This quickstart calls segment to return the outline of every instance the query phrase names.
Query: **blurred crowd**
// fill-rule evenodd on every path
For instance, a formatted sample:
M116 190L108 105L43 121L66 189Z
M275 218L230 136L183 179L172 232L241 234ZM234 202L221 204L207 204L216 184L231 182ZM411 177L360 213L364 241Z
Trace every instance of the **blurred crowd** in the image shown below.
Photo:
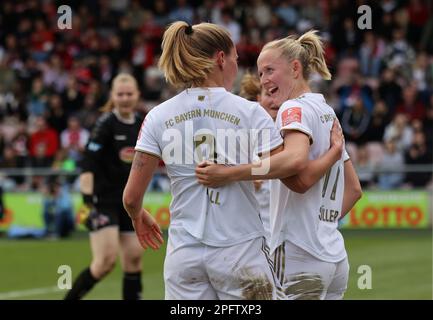
M333 75L333 81L322 81L314 76L312 80L314 91L323 93L338 115L345 134L348 150L365 186L387 189L406 187L422 188L431 182L431 172L404 172L405 165L432 165L433 109L433 2L426 0L391 0L369 1L337 0L252 0L248 1L222 0L93 0L71 1L72 17L71 29L59 29L57 8L66 1L40 0L17 1L1 0L0 12L0 168L54 168L72 171L80 167L82 152L93 124L100 113L99 108L107 101L110 82L118 72L129 72L135 76L141 88L140 112L145 113L162 101L176 94L176 90L167 85L157 65L164 28L172 21L183 20L192 24L204 21L220 24L228 29L237 47L239 59L238 91L241 77L248 70L255 72L255 63L263 44L271 40L293 34L300 34L313 28L318 29L323 40L328 64ZM358 26L358 6L369 5L372 12L372 30L360 30ZM12 179L15 188L38 188L37 184L17 176Z

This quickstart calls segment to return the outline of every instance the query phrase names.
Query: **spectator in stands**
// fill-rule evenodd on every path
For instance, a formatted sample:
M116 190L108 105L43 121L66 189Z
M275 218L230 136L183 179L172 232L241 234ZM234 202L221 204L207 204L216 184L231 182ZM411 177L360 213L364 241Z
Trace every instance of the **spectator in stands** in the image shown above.
M396 74L393 69L387 68L382 73L380 85L379 84L378 92L380 99L384 101L389 111L392 115L395 111L397 105L400 101L402 93L401 86L397 83L396 78Z
M422 50L424 50L430 54L433 54L433 43L431 40L433 37L433 16L432 14L430 18L424 26L424 31L423 29L422 36L420 46Z
M418 94L417 88L415 84L411 83L410 85L406 86L403 90L403 97L402 102L398 105L397 109L397 113L401 113L406 115L409 121L416 119L423 119L425 116L425 107L421 100L419 99Z
M385 143L392 141L396 144L396 148L403 153L412 143L413 131L408 122L407 116L404 114L397 114L392 121L385 129L384 139Z
M352 107L355 103L357 99L361 99L364 106L368 112L371 112L373 108L373 94L372 90L369 85L365 83L361 75L357 73L351 75L349 79L349 83L345 83L337 89L338 94L340 98L341 107L342 113L347 108Z
M428 89L433 87L433 68L429 62L429 56L424 52L420 52L417 57L415 62L413 66L413 70L412 75L417 88L420 94L429 94Z
M46 118L49 125L52 128L59 134L66 128L67 124L67 115L62 105L62 101L60 95L56 94L52 94L49 98L48 103L48 109L46 114Z
M385 153L382 161L379 166L382 173L379 174L378 181L378 185L380 189L387 190L399 188L402 183L405 175L401 172L403 168L404 164L404 160L402 152L397 148L397 144L395 139L391 139L385 143Z
M323 81L319 90L331 97L329 89L340 88L339 94L340 102L333 104L338 114L351 103L353 96L361 96L372 117L365 139L370 142L382 143L382 127L387 124L400 105L411 113L412 106L403 105L402 88L413 82L416 87L416 103L422 103L426 109L424 116L419 106L414 118L429 120L428 103L433 93L433 2L423 0L399 1L395 0L369 1L373 16L373 30L361 33L356 27L358 2L342 1L285 0L281 1L216 1L210 0L198 1L186 0L174 1L161 0L151 1L82 1L73 6L72 29L66 32L50 24L57 18L55 1L47 1L42 7L39 0L27 1L5 0L0 7L0 127L5 128L9 123L8 116L18 117L20 121L32 123L36 115L46 115L49 105L49 95L60 94L65 116L77 115L83 128L91 129L99 113L94 107L102 104L101 98L108 94L108 84L115 73L131 73L131 61L135 61L135 74L143 90L146 105L151 107L176 94L172 87L156 85L153 67L157 63L163 31L170 21L169 16L181 15L199 21L221 22L221 15L225 8L233 13L234 20L242 31L238 48L240 75L245 69L253 67L263 43L292 34L313 23L323 31L327 63L331 70L338 68L338 73L329 88ZM427 149L433 149L431 125L424 125ZM145 51L134 45L134 37L145 38ZM386 113L373 111L382 99L388 108ZM18 160L27 158L21 144L20 151L15 150ZM238 82L233 90L238 93ZM361 74L355 82L354 75ZM378 64L382 65L377 76ZM386 50L382 56L383 45ZM147 72L152 73L148 79Z
M46 88L43 86L43 82L41 78L35 78L32 83L32 90L30 95L27 109L30 115L35 116L40 116L44 115L47 111L47 102L48 98Z
M29 149L32 162L32 166L37 167L50 167L52 163L54 157L58 149L59 145L57 132L53 129L49 127L45 118L41 116L36 118L35 124L36 126L36 131L30 136Z
M45 87L52 88L56 92L63 92L66 86L68 79L68 73L64 70L63 63L59 56L54 54L50 58L48 62L41 64L41 68L43 73L43 82Z
M89 137L89 133L87 129L82 128L79 121L77 117L71 116L68 120L68 124L66 129L61 132L60 139L61 143L61 147L66 150L67 156L76 163L79 163L81 160L83 155L84 149Z
M420 42L421 37L423 28L427 22L429 17L429 9L425 1L421 0L410 0L407 9L407 13L409 21L408 26L408 38L412 45L417 46Z
M70 74L65 89L62 93L61 96L63 108L68 116L77 112L83 107L83 97L79 90L77 81L75 77Z
M34 24L34 29L31 34L31 48L32 56L37 62L42 62L48 59L50 51L52 50L54 43L54 34L52 30L47 26L46 22L42 19L37 19Z
M370 120L369 125L365 134L365 140L368 142L377 142L382 143L386 126L390 123L390 116L386 104L382 101L377 101L372 112Z
M100 113L97 109L96 104L96 100L93 94L87 94L84 98L84 103L82 108L76 115L82 127L88 130L91 130L95 123Z
M59 180L55 179L50 181L49 181L43 202L43 215L45 231L45 235L49 237L58 237L63 238L68 236L75 228L74 224L73 207L71 196L67 184L62 184Z
M221 12L221 20L220 25L227 29L229 32L232 38L235 45L239 43L241 36L241 29L239 24L233 17L233 12L228 8L224 8Z
M359 145L365 143L365 134L368 128L370 121L370 115L364 106L362 99L359 97L354 97L353 107L345 108L341 117L341 125L345 136L347 140Z
M26 124L22 122L20 122L17 127L17 131L15 135L11 141L11 145L15 152L17 157L17 163L19 168L23 168L29 165L29 148L28 150L29 142L29 135L27 131Z
M371 31L365 33L363 42L359 51L360 53L360 63L361 71L364 76L377 78L379 76L382 64L382 59L384 55L385 51L385 43L381 38L377 38L375 34Z
M429 163L432 164L432 153L428 151L426 143L426 139L422 129L418 129L414 134L412 144L409 149L405 154L405 163L408 165L420 165ZM417 188L421 188L425 186L430 180L432 176L431 172L421 172L409 171L406 175L406 182L411 186Z
M5 145L2 149L2 153L0 156L0 168L15 168L17 167L17 163L15 151L10 145Z
M194 21L193 20L194 12L192 8L186 0L176 0L176 5L171 11L169 15L169 19L171 22L181 20L181 21L185 21L190 24Z
M276 13L286 26L291 28L295 27L297 23L299 18L298 13L296 9L296 7L290 5L290 1L284 0L285 1L281 1L280 5L276 8Z
M357 150L357 160L356 164L358 176L363 189L372 186L375 178L373 173L374 169L374 165L370 159L370 155L368 149L365 145L361 145Z
M385 55L384 60L386 66L392 68L398 68L404 78L409 79L411 75L410 72L411 68L411 64L415 59L416 55L414 50L410 44L407 41L405 37L405 31L401 28L397 28L393 30L393 38L392 42L388 44Z

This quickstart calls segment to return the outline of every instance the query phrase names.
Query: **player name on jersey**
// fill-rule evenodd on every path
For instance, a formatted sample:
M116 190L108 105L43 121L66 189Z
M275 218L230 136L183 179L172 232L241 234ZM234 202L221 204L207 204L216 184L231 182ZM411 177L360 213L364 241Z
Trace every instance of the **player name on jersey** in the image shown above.
M326 208L322 205L320 208L319 218L321 221L330 222L335 222L339 215L339 211L331 209Z

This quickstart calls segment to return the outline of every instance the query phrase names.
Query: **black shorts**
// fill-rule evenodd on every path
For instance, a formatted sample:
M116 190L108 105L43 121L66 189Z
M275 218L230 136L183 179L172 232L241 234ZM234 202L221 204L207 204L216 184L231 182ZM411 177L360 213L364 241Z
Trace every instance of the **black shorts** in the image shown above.
M89 218L90 219L88 227L89 227L90 231L96 231L109 226L118 226L120 232L134 232L132 222L128 214L124 208L122 204L97 204L96 207L96 211L91 214Z

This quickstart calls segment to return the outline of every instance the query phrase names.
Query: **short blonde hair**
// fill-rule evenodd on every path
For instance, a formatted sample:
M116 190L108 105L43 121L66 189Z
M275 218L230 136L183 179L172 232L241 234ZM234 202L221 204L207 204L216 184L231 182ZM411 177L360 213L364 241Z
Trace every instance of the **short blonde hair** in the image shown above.
M202 85L214 68L215 64L213 57L216 52L221 51L227 54L233 49L234 45L227 30L220 26L210 23L202 23L192 26L185 22L181 21L177 21L170 25L164 33L162 44L162 53L159 62L159 67L164 73L166 80L175 87L196 87Z
M262 52L271 49L276 49L281 51L282 55L286 57L290 61L295 58L301 62L303 69L303 76L307 81L312 71L316 71L321 75L324 80L331 80L331 74L326 64L322 42L320 38L317 34L317 30L310 30L297 39L295 37L291 36L281 39L269 42L263 47Z

